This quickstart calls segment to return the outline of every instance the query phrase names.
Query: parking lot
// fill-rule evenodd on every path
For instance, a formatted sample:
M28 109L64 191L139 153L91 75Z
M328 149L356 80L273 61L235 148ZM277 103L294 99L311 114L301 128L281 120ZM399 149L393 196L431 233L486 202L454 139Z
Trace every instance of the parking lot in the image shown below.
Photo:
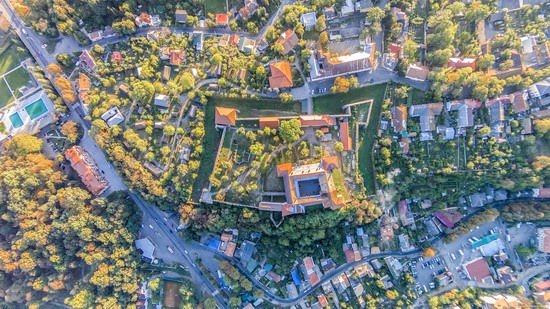
M423 294L435 288L434 277L446 271L447 266L444 260L440 254L434 257L427 259L421 257L411 263L411 267L416 283L416 289L419 294Z

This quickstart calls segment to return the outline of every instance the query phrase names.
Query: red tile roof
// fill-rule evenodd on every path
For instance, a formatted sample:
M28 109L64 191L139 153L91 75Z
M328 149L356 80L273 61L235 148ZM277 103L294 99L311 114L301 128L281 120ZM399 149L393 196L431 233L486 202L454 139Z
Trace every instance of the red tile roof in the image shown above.
M271 89L279 88L283 88L292 87L293 85L292 71L290 65L289 61L280 61L282 62L270 63L270 69L271 75L269 78L269 84Z
M392 57L397 58L399 57L402 49L402 46L394 43L390 43L388 49L389 53Z
M447 65L449 67L456 69L469 67L475 70L476 68L477 59L475 58L449 58Z
M184 57L184 53L183 50L171 50L170 53L170 64L173 65L179 66Z
M434 216L440 221L448 228L453 228L455 224L461 220L463 216L457 209L448 209L446 210L438 211L434 213Z
M349 129L349 122L347 121L344 121L340 122L340 138L343 145L344 151L348 151L352 150L352 140L350 136Z
M227 14L225 13L218 13L220 14L216 14L215 17L216 25L221 26L227 26L229 21L229 18Z
M328 306L328 301L325 295L323 294L319 294L317 297L320 305L324 308Z
M481 257L477 259L472 261L471 261L465 265L465 268L467 272L469 277L473 280L479 282L488 282L485 279L491 275L490 269L488 264L484 258Z
M355 257L354 252L351 246L344 251L346 262L350 263L355 261Z
M107 181L100 175L96 165L92 158L88 154L85 150L78 146L74 146L66 150L65 155L67 159L70 163L72 167L76 172L79 176L84 184L91 193L95 195L99 195L103 193L109 186Z
M542 291L550 289L550 280L545 280L547 281L541 281L534 284L533 286L536 291Z
M302 127L317 127L332 126L336 124L336 123L335 119L331 116L327 115L304 115L299 117L300 122Z
M216 107L215 110L215 123L218 125L231 126L235 126L236 124L237 110L232 108Z
M116 51L114 51L113 53L112 51L111 57L111 61L119 63L122 61L122 54L120 52Z

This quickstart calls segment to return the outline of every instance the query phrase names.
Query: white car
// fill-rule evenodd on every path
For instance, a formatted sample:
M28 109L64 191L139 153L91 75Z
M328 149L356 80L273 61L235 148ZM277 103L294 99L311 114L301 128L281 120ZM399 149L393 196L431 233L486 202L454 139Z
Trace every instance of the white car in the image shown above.
M167 250L171 253L174 253L173 249L169 246L167 246Z

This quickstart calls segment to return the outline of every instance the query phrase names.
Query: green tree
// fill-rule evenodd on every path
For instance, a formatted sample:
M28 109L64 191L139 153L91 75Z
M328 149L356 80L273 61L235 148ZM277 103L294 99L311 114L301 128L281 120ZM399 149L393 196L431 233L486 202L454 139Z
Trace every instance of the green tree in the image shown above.
M279 130L279 134L284 141L288 144L292 143L298 140L304 133L301 129L301 124L299 120L294 118L295 119L285 120L281 121L281 125Z
M36 153L41 151L43 146L43 141L37 137L27 134L17 134L10 140L6 143L6 147L11 151L12 151L19 155L24 155L32 153Z

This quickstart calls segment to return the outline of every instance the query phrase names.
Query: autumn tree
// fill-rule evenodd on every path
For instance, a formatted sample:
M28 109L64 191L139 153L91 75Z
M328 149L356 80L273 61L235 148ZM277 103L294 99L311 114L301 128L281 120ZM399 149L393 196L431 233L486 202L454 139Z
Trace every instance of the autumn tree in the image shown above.
M286 120L281 121L280 129L279 130L279 134L284 141L288 144L290 144L298 140L304 133L301 128L301 124L299 120L295 118L294 119Z
M68 121L62 125L61 129L61 133L66 136L68 141L72 144L76 144L82 138L83 132L83 131L80 125L75 122L71 120Z

